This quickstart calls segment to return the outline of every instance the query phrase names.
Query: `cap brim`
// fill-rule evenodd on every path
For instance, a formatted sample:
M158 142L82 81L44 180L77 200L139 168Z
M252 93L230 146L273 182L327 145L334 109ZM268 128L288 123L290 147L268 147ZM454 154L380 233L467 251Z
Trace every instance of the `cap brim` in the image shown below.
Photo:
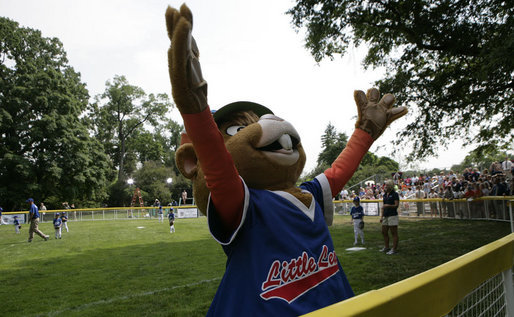
M243 111L247 111L251 110L259 117L265 114L273 114L273 112L268 108L262 105L253 102L245 101L238 101L226 105L219 109L214 112L213 115L215 122L218 124L226 118L231 114L235 112Z

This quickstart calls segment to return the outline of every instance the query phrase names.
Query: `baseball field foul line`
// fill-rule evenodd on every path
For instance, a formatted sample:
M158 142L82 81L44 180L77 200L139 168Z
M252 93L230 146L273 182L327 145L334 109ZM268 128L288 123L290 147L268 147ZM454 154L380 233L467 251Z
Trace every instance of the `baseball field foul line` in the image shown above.
M61 310L53 311L50 312L46 315L50 317L52 316L56 316L64 312L69 311L80 311L88 308L93 306L100 305L109 304L118 301L120 301L142 296L153 295L157 293L183 288L195 286L220 280L222 278L218 277L212 279L199 281L194 283L155 290L153 291L149 291L140 293L117 297L112 298L107 300L103 300L92 302L78 306L66 308ZM42 316L42 314L38 314L35 316Z

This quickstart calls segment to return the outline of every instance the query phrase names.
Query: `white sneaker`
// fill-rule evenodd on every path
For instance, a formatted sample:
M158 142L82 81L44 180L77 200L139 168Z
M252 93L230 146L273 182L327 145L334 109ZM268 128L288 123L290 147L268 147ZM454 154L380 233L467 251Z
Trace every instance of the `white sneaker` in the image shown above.
M386 252L390 251L390 249L385 247L384 247L378 251L382 252Z
M392 255L397 253L398 252L394 249L392 249L386 253L388 255Z

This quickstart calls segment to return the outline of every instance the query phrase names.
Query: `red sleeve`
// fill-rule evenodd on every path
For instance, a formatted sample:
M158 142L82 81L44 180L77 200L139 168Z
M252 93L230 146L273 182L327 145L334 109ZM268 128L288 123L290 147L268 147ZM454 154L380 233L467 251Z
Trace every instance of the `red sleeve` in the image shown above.
M195 114L182 114L187 133L192 142L206 181L206 183L211 195L211 203L215 206L221 220L226 225L228 230L235 230L239 224L242 216L244 201L244 186L235 167L234 163L230 154L225 147L224 140L211 114L208 106L203 112Z
M333 162L331 167L324 172L327 178L331 188L332 194L334 196L341 191L344 186L352 176L358 167L363 157L372 145L373 141L372 137L366 132L360 129L356 129L347 144L344 150L340 154L337 159Z

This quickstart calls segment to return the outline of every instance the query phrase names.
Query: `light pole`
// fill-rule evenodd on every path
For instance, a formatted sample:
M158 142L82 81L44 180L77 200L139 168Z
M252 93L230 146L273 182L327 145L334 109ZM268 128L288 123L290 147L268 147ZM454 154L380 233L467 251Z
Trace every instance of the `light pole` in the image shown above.
M127 180L127 184L128 184L130 189L132 189L132 185L134 184L134 179L130 178ZM129 211L127 211L127 218L133 218L133 211L134 210L130 209L130 214L129 216ZM131 203L131 207L133 207L134 199L135 199L135 195L136 193L134 191L133 197Z
M170 205L171 205L173 200L172 195L172 187L171 185L173 181L171 177L168 177L166 181L170 188Z

